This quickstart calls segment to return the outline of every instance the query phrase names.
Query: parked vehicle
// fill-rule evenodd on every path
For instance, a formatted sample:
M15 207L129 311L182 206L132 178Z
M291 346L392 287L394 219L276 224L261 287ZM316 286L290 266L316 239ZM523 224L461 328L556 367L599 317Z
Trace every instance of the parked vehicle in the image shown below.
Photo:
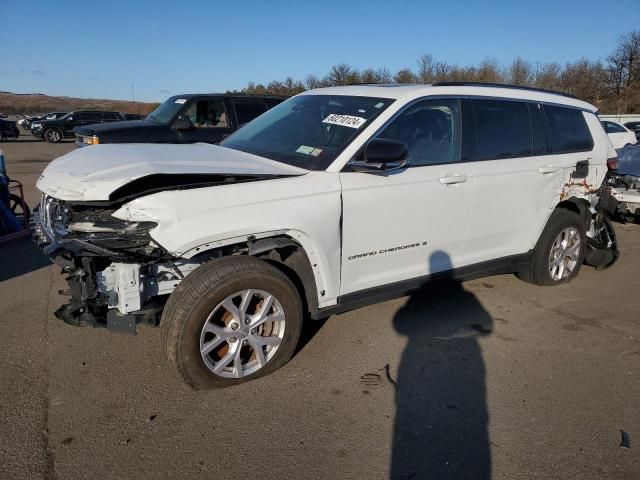
M75 128L77 146L82 146L109 143L193 143L198 142L217 143L244 124L252 120L283 100L277 97L246 96L218 94L186 94L170 97L142 121L128 122L120 122L104 125L96 125Z
M124 120L142 120L147 117L145 116L147 115L132 113L123 113L122 115L124 118Z
M631 131L624 126L618 123L610 121L601 121L609 138L615 149L623 148L623 147L636 144L638 141L634 132Z
M17 122L0 119L0 141L7 139L16 139L20 136L20 132L15 123Z
M409 293L437 274L462 279L514 272L528 282L541 285L562 285L577 276L583 262L606 269L618 256L615 234L606 216L615 211L616 202L600 185L615 154L592 105L564 95L524 88L458 83L437 83L433 85L333 87L302 93L276 106L217 145L100 145L70 153L49 164L36 184L44 194L33 225L34 239L68 275L70 302L55 313L69 324L103 326L113 331L135 332L137 322L161 326L165 357L187 383L196 388L228 386L273 372L287 362L296 349L304 318L316 319Z
M618 167L613 171L609 173L607 182L611 189L611 194L619 201L617 213L620 219L631 222L640 220L640 149L635 147L629 147L618 150Z
M640 141L640 121L635 121L633 122L628 122L624 124L625 127L630 130L634 132L638 141Z
M22 128L26 130L30 130L33 122L44 120L52 120L60 118L66 115L69 112L51 112L44 115L38 116L32 116L22 119L18 123Z
M124 120L120 113L108 111L75 111L67 114L59 118L48 120L39 120L31 124L31 132L33 136L55 144L65 138L74 138L73 129L78 126L120 121Z

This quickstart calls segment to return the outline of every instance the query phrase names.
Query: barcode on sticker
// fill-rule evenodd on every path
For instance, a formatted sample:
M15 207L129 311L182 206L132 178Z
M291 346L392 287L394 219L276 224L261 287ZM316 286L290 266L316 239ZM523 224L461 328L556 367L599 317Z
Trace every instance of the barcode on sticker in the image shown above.
M343 126L357 129L365 123L366 119L361 117L345 115L337 114L331 114L323 120L323 123Z

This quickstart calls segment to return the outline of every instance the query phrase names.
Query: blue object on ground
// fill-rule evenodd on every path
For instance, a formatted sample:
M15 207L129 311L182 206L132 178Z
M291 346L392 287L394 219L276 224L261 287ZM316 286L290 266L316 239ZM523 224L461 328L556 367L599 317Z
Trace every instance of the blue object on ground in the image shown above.
M22 224L18 220L9 207L9 194L8 185L9 179L6 173L6 169L3 152L0 148L0 234L14 233L22 230Z

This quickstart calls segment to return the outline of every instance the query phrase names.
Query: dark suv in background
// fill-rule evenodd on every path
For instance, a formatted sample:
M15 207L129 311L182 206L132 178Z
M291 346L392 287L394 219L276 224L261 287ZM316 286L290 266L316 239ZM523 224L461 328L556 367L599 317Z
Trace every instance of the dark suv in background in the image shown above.
M161 104L142 121L128 121L77 127L74 131L77 138L76 145L81 146L109 143L193 143L198 142L217 143L236 130L284 100L280 97L218 94L186 94L171 97Z
M73 129L79 126L110 122L120 121L124 119L123 115L117 112L103 111L75 111L55 119L34 121L31 126L31 133L36 137L54 143L60 142L64 138L74 138Z

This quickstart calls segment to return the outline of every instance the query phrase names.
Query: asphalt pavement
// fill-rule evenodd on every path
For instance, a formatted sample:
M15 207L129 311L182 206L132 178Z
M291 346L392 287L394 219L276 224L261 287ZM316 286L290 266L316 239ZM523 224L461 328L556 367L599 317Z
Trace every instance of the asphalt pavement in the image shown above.
M103 330L67 326L52 315L64 298L56 293L66 285L58 270L27 240L0 248L0 479L175 479L179 478L346 479L640 479L640 225L616 225L622 254L618 264L604 272L585 267L573 283L555 288L533 287L508 274L459 284L431 284L412 296L332 317L308 330L304 346L290 363L273 375L229 389L194 392L185 387L161 361L159 330L144 326L136 336L116 335ZM35 180L50 160L75 148L71 142L50 145L23 134L19 141L2 143L10 176L24 182L28 203L37 203Z

